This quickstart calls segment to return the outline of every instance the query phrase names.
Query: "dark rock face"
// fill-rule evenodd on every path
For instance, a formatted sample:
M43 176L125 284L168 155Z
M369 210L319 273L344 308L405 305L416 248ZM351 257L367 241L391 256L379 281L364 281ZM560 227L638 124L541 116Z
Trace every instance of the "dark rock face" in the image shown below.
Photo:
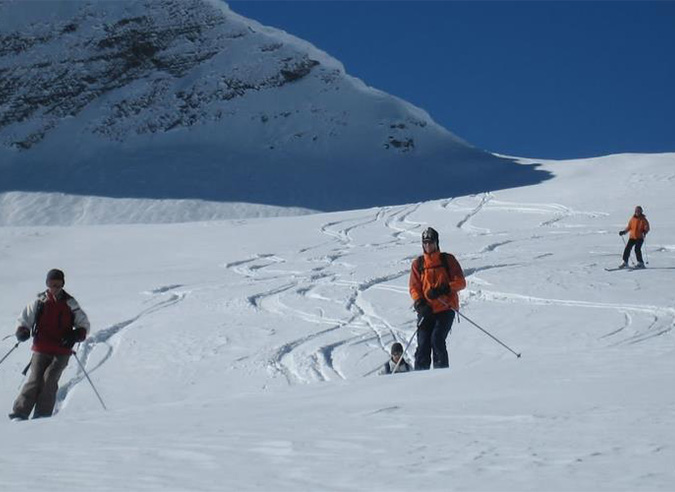
M340 63L314 47L288 35L241 18L213 0L58 0L0 1L0 191L48 192L121 198L190 199L264 204L323 210L337 210L414 202L535 183L549 177L546 173L476 149L435 124L424 112L348 76Z
M108 93L141 81L147 83L147 89L140 94L113 105L109 115L90 129L93 133L113 139L123 138L119 131L108 130L123 119L160 103L176 107L156 117L151 125L142 125L136 130L139 134L165 131L181 126L190 126L199 120L199 108L204 108L216 100L229 100L243 95L247 92L277 87L299 80L308 75L319 63L299 53L278 60L271 56L266 59L271 69L261 78L223 74L221 84L206 93L195 85L190 89L172 93L169 88L172 82L218 54L231 49L256 31L231 21L220 11L200 0L167 0L160 2L152 0L143 4L149 15L124 17L111 24L86 3L75 18L63 20L54 25L34 27L33 34L22 34L21 30L0 34L0 129L39 116L47 121L27 132L19 132L1 143L24 151L39 143L63 118L76 117L87 105ZM261 52L271 54L283 47L282 43L262 45Z

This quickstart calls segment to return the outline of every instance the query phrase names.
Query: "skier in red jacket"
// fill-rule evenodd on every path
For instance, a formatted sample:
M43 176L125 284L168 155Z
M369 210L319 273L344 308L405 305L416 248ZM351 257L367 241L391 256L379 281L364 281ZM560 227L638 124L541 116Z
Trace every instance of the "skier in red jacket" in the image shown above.
M48 272L46 280L47 290L39 294L36 299L26 306L18 319L19 326L16 331L16 338L20 343L33 336L32 356L30 366L30 376L14 403L13 410L9 417L14 420L26 420L34 409L33 418L48 417L52 415L56 401L59 380L68 363L74 344L82 341L86 338L90 325L88 318L75 299L64 290L65 278L63 270L53 269Z

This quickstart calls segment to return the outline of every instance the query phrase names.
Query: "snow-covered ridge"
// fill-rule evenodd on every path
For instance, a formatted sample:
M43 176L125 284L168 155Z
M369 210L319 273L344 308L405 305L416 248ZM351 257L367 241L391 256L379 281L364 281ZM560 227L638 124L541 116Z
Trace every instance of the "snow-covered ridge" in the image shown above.
M226 203L197 200L187 200L117 199L101 197L88 197L51 193L8 192L0 195L0 226L38 226L42 225L55 226L117 224L152 224L220 220L238 218L270 217L308 214L314 211L304 209L231 202Z
M341 63L303 40L241 17L216 0L136 0L75 2L61 0L44 2L1 2L0 12L0 192L43 192L130 199L187 199L321 210L335 210L415 201L533 183L546 178L548 174L474 148L435 123L425 111L375 89L346 74ZM434 175L421 186L411 186L412 175Z

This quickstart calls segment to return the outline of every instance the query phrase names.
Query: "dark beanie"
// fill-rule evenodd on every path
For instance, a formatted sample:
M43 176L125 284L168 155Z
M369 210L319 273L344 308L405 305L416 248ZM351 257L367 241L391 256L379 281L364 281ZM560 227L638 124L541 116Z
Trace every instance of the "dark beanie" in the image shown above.
M397 342L393 344L391 348L391 353L392 355L398 353L402 354L403 352L403 347L401 343Z
M63 271L58 269L52 269L47 273L46 282L48 282L51 280L61 280L65 285L65 276Z
M428 241L438 244L439 242L439 235L437 231L431 227L427 227L422 233L422 240L423 242Z

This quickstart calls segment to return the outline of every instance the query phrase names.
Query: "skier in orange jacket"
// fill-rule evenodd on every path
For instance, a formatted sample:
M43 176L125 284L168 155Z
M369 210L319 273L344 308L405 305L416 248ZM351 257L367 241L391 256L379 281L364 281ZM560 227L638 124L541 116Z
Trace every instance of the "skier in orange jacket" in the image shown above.
M645 268L641 249L647 234L650 230L650 226L641 206L636 206L634 214L630 219L626 228L618 233L622 236L629 233L629 239L625 247L623 254L623 261L619 268L626 268L632 248L635 246L635 254L638 262L636 268Z
M424 254L413 261L409 281L409 289L418 317L417 341L418 345L415 355L415 370L430 369L433 354L433 368L445 368L449 367L446 339L451 330L455 315L455 311L459 309L458 292L466 287L466 281L460 265L454 256L440 251L438 232L430 227L422 232L422 241Z

